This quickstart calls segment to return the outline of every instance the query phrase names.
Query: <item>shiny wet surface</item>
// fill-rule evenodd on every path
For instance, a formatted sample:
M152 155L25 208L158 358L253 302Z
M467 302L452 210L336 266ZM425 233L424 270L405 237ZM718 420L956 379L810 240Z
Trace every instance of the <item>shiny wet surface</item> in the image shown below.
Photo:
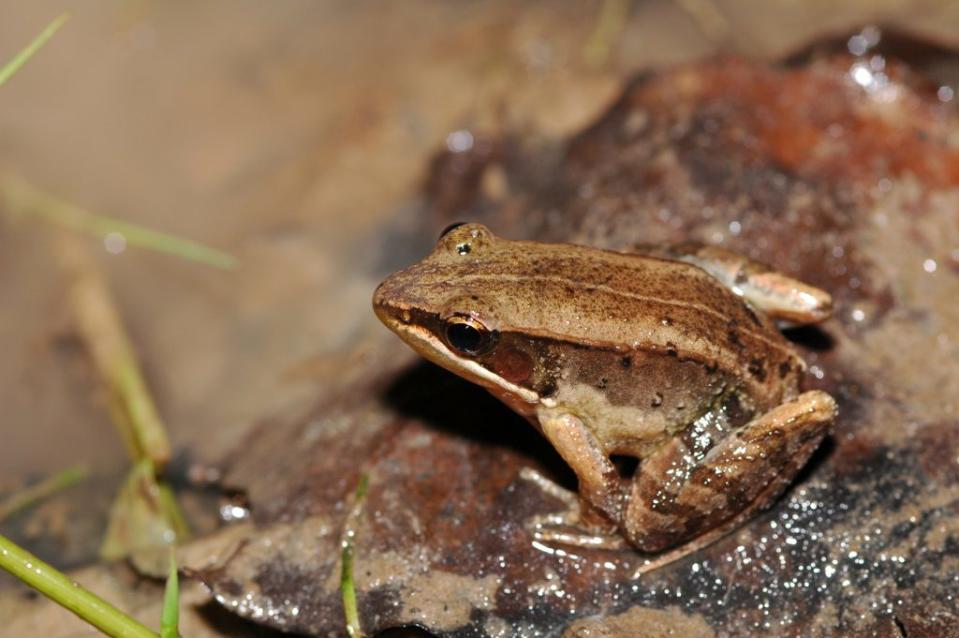
M335 572L340 528L361 471L370 473L372 486L357 535L361 611L368 630L415 622L449 635L559 635L571 618L667 605L716 632L798 635L842 626L848 635L944 635L954 625L956 504L956 271L954 110L947 83L926 84L875 51L776 71L741 63L696 65L637 84L627 101L563 151L563 140L600 116L635 70L687 60L718 48L676 4L637 4L608 65L592 68L579 55L596 17L578 8L532 8L517 17L499 3L476 9L412 3L386 18L373 8L203 4L191 13L151 4L105 3L94 13L76 13L68 31L6 87L0 101L3 165L84 206L205 241L236 253L242 268L228 275L132 250L102 258L180 451L198 460L231 460L230 482L249 491L259 529L215 583L224 602L246 599L245 614L278 626L316 632L342 626ZM445 223L475 213L497 221L496 232L613 246L695 238L735 248L830 290L841 302L822 349L807 351L812 384L838 395L844 410L833 439L778 508L702 554L638 580L629 577L635 556L566 555L532 545L523 521L560 506L517 477L520 467L536 467L569 486L569 476L527 425L482 393L434 372L400 373L405 350L375 324L368 295L384 271L420 258ZM82 461L118 475L125 462L80 355L63 340L62 284L44 251L44 228L3 221L0 281L4 359L0 374L6 416L0 462L8 485ZM768 55L801 49L809 36L856 22L856 2L819 20L812 5L783 3L777 16L733 1L722 5L737 35L724 48ZM892 1L880 7L892 21L955 37L950 7L924 13ZM1 23L8 53L61 7L34 3ZM428 202L416 201L432 153L443 146L462 161ZM492 143L492 171L473 170L463 151L532 129L534 143ZM917 65L945 81L955 77L952 53L934 47Z

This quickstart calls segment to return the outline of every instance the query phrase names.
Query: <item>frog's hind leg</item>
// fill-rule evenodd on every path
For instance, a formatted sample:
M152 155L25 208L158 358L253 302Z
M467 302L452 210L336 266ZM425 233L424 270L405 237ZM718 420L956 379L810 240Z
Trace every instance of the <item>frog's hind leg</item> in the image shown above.
M643 551L657 552L685 541L691 541L690 545L672 550L671 561L714 541L748 519L757 511L769 505L787 486L827 433L836 413L836 404L830 396L820 391L811 391L783 404L756 418L697 458L678 436L657 453L645 459L634 479L624 518L623 529L631 543Z
M749 506L731 519L679 546L669 550L658 553L650 557L634 571L633 577L637 578L643 574L656 570L696 552L712 544L748 522L758 511L768 507L785 488L791 483L792 475L787 478L783 475L773 480L754 500ZM813 451L817 446L812 446Z
M735 293L744 297L752 304L772 318L795 325L814 323L827 319L832 311L832 300L830 295L824 291L792 278L763 264L731 251L719 247L688 243L659 249L660 255L696 265L710 274Z

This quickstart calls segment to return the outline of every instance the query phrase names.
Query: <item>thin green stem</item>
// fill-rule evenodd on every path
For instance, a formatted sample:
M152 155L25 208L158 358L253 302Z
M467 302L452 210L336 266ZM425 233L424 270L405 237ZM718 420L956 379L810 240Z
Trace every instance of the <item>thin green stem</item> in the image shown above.
M86 468L78 466L64 470L37 483L18 491L0 503L0 521L62 490L72 486L86 478L87 474Z
M11 60L0 68L0 86L6 83L65 23L69 17L69 11L60 15L47 25L43 31L39 34Z
M350 638L362 638L362 631L359 619L353 568L353 556L355 532L355 526L361 512L368 487L368 474L362 474L355 495L355 502L345 524L342 546L341 565L341 590L347 633Z
M114 235L122 242L228 270L236 267L238 261L231 255L194 241L106 216L96 214L41 190L19 178L7 176L0 185L0 197L10 208L12 212L29 213L62 226L103 238Z
M179 611L179 598L178 575L174 550L171 546L170 553L170 562L169 571L164 594L164 602L161 617L161 621L160 638L181 638L178 631Z
M110 400L111 413L118 427L126 430L123 435L134 455L134 460L148 458L161 470L169 460L171 452L166 429L151 396L133 347L106 283L87 250L71 237L62 234L58 253L70 279L69 300L75 319L77 331L88 351Z
M350 638L361 638L362 633L358 615L358 611L355 587L353 575L353 556L352 543L348 542L343 545L342 558L341 587L347 633Z
M584 48L584 59L592 67L599 68L607 64L615 46L621 35L628 18L631 5L631 0L604 0L594 28Z
M156 633L94 594L84 589L65 575L18 546L0 534L0 567L109 636L116 638L158 638Z

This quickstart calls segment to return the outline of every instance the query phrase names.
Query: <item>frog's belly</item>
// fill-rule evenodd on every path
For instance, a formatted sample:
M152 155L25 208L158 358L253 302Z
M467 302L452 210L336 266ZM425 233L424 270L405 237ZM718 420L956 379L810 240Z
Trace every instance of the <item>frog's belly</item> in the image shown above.
M558 409L573 413L584 421L608 453L644 457L705 414L721 410L731 396L735 396L738 413L729 422L728 427L735 427L751 417L758 407L753 400L743 394L743 386L728 374L693 361L681 361L673 356L634 351L627 358L621 353L607 352L585 359L580 359L566 367L558 383L553 404Z

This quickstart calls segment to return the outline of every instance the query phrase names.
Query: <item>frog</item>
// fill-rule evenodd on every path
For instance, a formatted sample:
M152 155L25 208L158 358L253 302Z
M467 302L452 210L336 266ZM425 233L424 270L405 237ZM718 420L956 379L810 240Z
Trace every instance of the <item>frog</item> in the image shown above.
M378 319L424 358L488 390L541 432L577 477L579 507L544 531L548 538L567 545L610 548L623 546L651 554L682 546L690 551L714 541L774 503L830 432L838 411L836 401L824 390L801 390L806 366L794 345L781 334L780 325L817 324L831 315L833 301L826 292L722 247L689 243L616 252L583 245L504 239L480 224L465 223L448 228L425 259L388 277L374 290L373 307Z

